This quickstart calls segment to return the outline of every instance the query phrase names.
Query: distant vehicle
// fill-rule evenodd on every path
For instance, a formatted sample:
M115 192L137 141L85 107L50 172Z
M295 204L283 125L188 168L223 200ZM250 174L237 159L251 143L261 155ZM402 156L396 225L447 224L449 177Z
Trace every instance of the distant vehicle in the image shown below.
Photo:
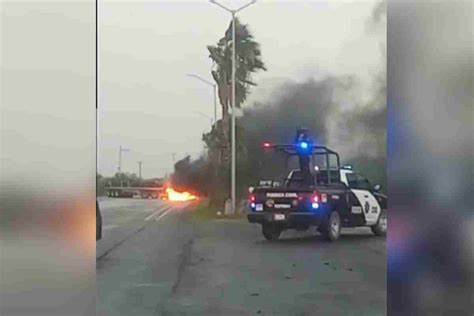
M348 166L341 168L338 154L326 147L313 145L307 135L305 130L298 130L295 143L288 145L273 145L267 142L262 146L267 149L272 149L290 156L297 156L299 161L300 169L292 170L285 180L283 186L277 187L267 185L249 188L250 195L249 200L250 211L247 216L249 222L261 224L263 236L268 240L277 240L283 230L290 229L307 230L314 225L327 240L334 241L339 238L342 227L369 226L375 235L382 236L386 234L387 226L387 197L379 192L380 185L372 187L369 181L361 175L355 172ZM325 158L326 166L322 168L310 167L317 156ZM330 165L330 158L336 158L335 166Z
M98 201L96 199L96 241L100 240L102 237L102 218L100 210Z
M148 198L156 199L160 198L164 193L164 184L162 179L152 179L148 180L145 180L135 185L131 185L127 184L124 186L113 186L110 184L106 186L107 196L111 197L120 198L131 198L137 195L145 199L150 199Z

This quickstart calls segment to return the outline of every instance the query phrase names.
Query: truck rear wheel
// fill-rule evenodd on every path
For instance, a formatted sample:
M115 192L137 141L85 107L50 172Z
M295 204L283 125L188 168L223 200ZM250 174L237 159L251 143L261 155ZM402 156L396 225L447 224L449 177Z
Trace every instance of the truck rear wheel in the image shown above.
M326 222L323 226L319 228L319 230L325 238L329 241L335 241L339 238L341 229L341 225L340 216L338 212L337 211L333 211L329 216Z
M382 210L379 217L377 222L375 226L371 226L371 229L373 233L377 236L384 236L386 235L387 227L387 214L386 210Z
M270 241L274 241L278 240L281 234L282 230L282 228L277 226L277 225L269 223L263 223L262 226L262 231L263 235L266 239Z

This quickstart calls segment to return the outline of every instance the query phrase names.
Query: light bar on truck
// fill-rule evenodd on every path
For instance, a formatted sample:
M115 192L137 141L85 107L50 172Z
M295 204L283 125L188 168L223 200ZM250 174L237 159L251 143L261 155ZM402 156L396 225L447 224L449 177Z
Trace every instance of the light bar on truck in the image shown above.
M300 142L299 144L299 147L303 149L307 149L309 146L309 144L308 143L303 141L304 142Z

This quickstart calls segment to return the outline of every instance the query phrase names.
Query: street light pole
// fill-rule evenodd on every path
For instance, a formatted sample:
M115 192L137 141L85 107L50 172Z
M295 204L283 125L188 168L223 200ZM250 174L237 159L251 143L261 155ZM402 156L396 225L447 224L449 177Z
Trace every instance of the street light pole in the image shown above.
M231 84L232 82L231 93L231 104L232 108L231 119L231 205L232 213L235 214L236 206L236 138L235 109L236 108L235 99L235 94L236 58L236 54L235 21L235 17L238 12L255 3L257 0L253 0L237 9L230 9L226 7L214 0L210 0L210 2L218 6L231 13L232 17L232 77Z
M217 89L217 85L197 75L193 74L187 74L187 76L196 78L197 79L213 87L214 98L214 124L216 124L217 120L217 104L216 99Z
M236 40L235 35L235 12L232 12L232 92L231 99L232 104L231 123L231 158L232 156L231 165L231 206L232 214L235 214L236 208L236 151L235 149L236 145L236 139L235 112L236 107L235 98L235 62L236 64L235 51L236 46L235 44Z

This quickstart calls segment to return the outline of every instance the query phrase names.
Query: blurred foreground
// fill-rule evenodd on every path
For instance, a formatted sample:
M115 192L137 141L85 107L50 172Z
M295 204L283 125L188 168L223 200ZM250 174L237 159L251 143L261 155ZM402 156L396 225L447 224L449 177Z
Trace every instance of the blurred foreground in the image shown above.
M472 30L472 1L447 1L434 3L427 1L390 1L388 5L388 100L387 136L389 219L387 251L388 277L388 315L472 315L474 310L474 190L473 93Z

